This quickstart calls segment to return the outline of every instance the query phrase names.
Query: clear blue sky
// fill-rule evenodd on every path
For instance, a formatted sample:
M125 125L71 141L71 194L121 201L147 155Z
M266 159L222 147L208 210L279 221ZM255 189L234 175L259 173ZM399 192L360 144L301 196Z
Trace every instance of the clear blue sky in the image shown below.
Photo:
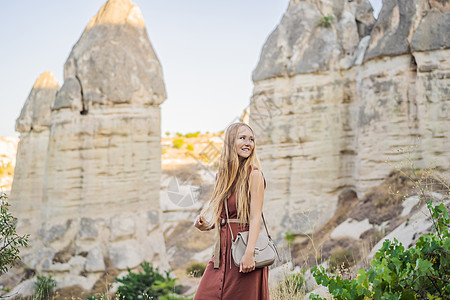
M252 92L251 74L259 59L260 52L266 39L279 22L288 5L289 0L230 0L226 1L198 0L179 0L167 1L145 0L133 0L141 9L150 39L162 65L168 98L161 106L162 114L162 132L169 132L219 131L240 114L247 105ZM47 70L51 71L62 86L63 80L63 66L73 46L77 41L91 17L95 15L105 0L43 0L37 1L27 0L5 1L0 11L0 100L2 115L0 119L0 136L9 136L18 135L14 129L15 122L34 82L41 73ZM381 0L371 0L377 15L381 6Z

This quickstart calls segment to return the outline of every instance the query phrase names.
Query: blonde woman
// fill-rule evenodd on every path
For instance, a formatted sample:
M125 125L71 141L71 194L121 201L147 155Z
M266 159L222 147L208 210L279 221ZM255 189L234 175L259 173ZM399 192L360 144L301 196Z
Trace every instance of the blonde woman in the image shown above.
M268 276L268 267L255 269L254 253L255 245L261 226L261 217L266 183L260 168L260 164L255 151L255 138L253 130L246 123L233 123L226 130L224 143L220 157L219 167L211 200L195 221L195 226L202 231L217 229L218 238L213 255L207 266L193 300L226 299L234 300L239 299L249 300L258 299L269 299ZM249 231L247 247L238 267L232 262L230 253L231 245L231 236L230 227L234 237L240 231ZM228 205L229 222L227 222L226 210L224 205ZM205 216L211 216L209 223Z

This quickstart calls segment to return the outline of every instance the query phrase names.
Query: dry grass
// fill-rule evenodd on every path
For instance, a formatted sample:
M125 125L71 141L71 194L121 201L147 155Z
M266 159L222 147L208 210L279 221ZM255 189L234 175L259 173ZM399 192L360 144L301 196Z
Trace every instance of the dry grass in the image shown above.
M352 190L344 190L339 196L336 212L332 218L325 224L310 236L299 243L293 243L292 250L293 262L295 265L299 265L309 267L319 264L327 258L331 254L323 253L321 247L325 242L330 240L330 234L338 225L347 219L353 207L359 202L355 192Z

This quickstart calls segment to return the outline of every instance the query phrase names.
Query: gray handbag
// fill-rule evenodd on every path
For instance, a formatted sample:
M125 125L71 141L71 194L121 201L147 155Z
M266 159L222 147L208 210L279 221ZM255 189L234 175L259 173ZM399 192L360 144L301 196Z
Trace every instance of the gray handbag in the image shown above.
M260 268L272 265L275 261L275 255L280 259L276 246L269 234L265 221L264 217L262 212L262 217L265 228L267 235L262 232L259 233L255 246L254 258L255 262L255 268ZM237 233L236 239L234 239L230 224L228 223L232 238L231 255L235 265L239 267L241 259L245 253L248 239L249 231L245 231ZM229 218L227 204L224 201L227 217L227 221Z

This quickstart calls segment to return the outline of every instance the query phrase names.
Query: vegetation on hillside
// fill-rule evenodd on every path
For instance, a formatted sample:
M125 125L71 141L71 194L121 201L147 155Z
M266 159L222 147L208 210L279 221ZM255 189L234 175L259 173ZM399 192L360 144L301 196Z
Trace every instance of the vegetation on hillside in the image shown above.
M6 193L0 192L0 263L0 275L6 273L9 269L17 264L20 259L19 253L21 247L27 247L29 235L18 235L16 231L17 218L10 214L9 209L10 204L8 203Z

